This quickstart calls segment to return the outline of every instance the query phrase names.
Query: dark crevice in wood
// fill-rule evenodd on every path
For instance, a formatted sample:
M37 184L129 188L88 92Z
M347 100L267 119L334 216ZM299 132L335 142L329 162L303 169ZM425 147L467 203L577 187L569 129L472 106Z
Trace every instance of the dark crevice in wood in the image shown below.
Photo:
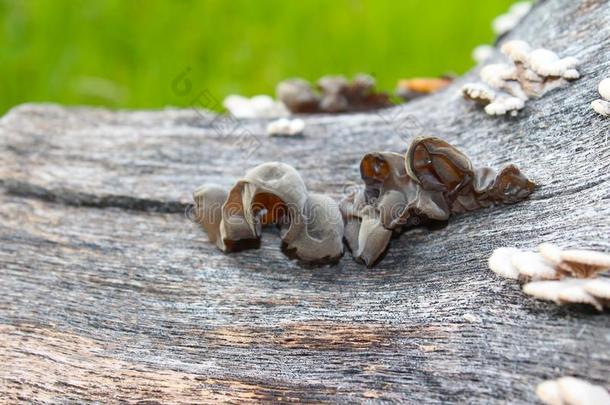
M7 194L20 197L40 199L40 200L58 203L70 206L97 208L117 208L131 210L150 212L169 213L184 213L188 210L189 204L182 203L175 201L163 201L132 196L118 195L106 195L102 196L60 188L56 189L49 189L36 185L25 182L9 179L0 179L0 186Z

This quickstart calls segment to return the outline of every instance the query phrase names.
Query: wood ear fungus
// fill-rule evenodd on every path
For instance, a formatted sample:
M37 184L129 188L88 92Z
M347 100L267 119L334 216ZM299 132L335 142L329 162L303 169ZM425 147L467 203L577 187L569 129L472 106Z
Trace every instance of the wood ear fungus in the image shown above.
M339 259L344 251L342 241L344 225L337 203L328 197L309 193L299 173L289 165L277 162L261 164L247 172L245 176L236 183L228 193L217 187L201 187L193 194L197 208L197 219L207 233L210 240L226 253L259 247L262 230L265 226L274 225L280 229L280 235L285 250L304 262L315 263L331 262Z
M508 165L498 172L488 168L475 169L467 156L456 148L441 139L433 137L421 137L413 140L405 156L391 152L376 152L367 154L361 159L360 170L364 186L346 197L341 204L341 209L346 222L346 241L356 259L364 261L367 266L373 266L388 246L390 236L412 226L447 220L451 214L469 211L499 203L514 203L523 199L533 192L535 185L530 181L513 165ZM363 250L363 241L368 249L374 249L373 252Z
M310 83L302 79L290 79L279 83L276 89L277 98L284 103L292 113L339 113L372 110L391 106L390 98L386 93L375 92L375 79L371 76L359 73L351 82L342 76L324 76L317 81L317 92L313 89Z

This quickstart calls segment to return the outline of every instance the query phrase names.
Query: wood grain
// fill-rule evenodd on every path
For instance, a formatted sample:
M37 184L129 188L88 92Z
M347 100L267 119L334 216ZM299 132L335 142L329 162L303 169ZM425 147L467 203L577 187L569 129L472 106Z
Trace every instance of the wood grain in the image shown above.
M307 128L303 139L266 138L264 120L232 120L192 109L132 112L33 104L18 106L0 120L0 362L0 402L68 403L99 402L195 403L224 402L332 402L393 401L433 403L534 403L534 385L545 379L570 374L610 388L610 317L584 307L559 307L525 297L515 282L498 278L486 268L486 259L495 247L510 245L529 249L544 241L610 251L610 121L594 114L588 103L596 97L596 84L610 72L610 4L606 1L548 0L540 4L510 36L581 59L581 80L530 102L517 118L491 118L456 95L460 86L477 75L476 69L441 93L379 113L305 117ZM531 198L523 203L456 216L441 230L415 229L392 241L389 253L376 268L366 269L346 255L337 266L302 268L282 255L278 234L266 233L260 250L224 255L207 242L205 234L184 215L194 188L205 182L229 186L251 166L276 159L296 166L311 189L338 198L358 181L358 163L364 153L375 150L404 151L410 138L420 134L433 134L461 147L477 165L499 166L511 160L540 185Z

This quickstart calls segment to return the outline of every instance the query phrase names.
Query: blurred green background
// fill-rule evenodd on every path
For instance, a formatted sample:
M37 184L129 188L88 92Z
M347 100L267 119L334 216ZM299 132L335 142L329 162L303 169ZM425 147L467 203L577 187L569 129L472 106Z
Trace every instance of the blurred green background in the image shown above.
M284 78L298 76L312 80L329 73L353 74L365 71L377 77L380 89L393 90L399 78L464 72L473 65L470 55L473 46L494 40L490 25L492 18L506 11L513 0L441 0L437 1L409 0L314 0L292 1L270 0L146 1L106 0L0 0L0 113L19 103L30 101L49 101L67 104L88 104L136 108L190 105L191 98L174 94L171 84L174 78L186 69L194 90L207 90L219 100L231 93L250 95L262 93L273 94L275 84Z

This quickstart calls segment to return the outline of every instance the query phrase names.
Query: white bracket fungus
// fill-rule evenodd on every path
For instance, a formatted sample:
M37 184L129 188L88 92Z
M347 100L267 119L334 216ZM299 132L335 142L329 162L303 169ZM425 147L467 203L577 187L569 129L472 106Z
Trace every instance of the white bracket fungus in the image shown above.
M490 269L497 274L507 278L517 279L521 276L526 279L538 280L542 279L547 280L565 277L586 278L591 278L600 273L610 270L610 254L588 250L569 249L563 250L551 243L544 243L538 246L538 252L526 252L513 248L499 248L494 251L488 262Z
M545 381L539 384L536 389L536 393L542 402L548 405L605 405L610 404L610 394L604 387L592 384L586 381L572 377L563 377L558 379Z
M281 118L271 122L267 125L266 129L268 136L283 136L287 137L303 135L302 134L305 128L305 122L301 119L295 119Z
M519 110L524 109L524 101L517 97L503 95L498 97L497 97L489 104L485 106L485 112L489 115L503 115L510 112L510 115L515 116Z
M610 116L610 78L606 78L599 83L598 90L602 98L595 100L591 103L592 108L599 114L603 116Z
M262 229L265 225L274 225L278 227L285 252L305 262L314 263L334 262L343 255L343 219L337 203L327 196L308 193L302 178L294 168L284 163L272 162L260 165L252 169L226 193L223 189L213 186L204 186L195 191L194 196L197 208L197 219L207 233L210 240L222 251L230 252L259 247Z
M523 251L515 248L506 247L502 247L494 250L488 261L489 268L495 273L506 278L526 280L546 280L559 278L559 274L554 268L552 263L546 260L540 253Z
M519 249L510 247L501 247L494 250L488 261L489 268L495 273L503 277L517 280L519 277L519 270L513 265L512 260L513 255L521 251Z
M249 98L238 95L228 95L223 101L223 106L236 118L271 118L284 117L289 115L289 112L284 105L280 102L273 100L273 98L267 95L259 95Z
M582 278L590 278L595 276L599 273L610 270L610 255L605 253L588 250L573 249L563 250L552 244L548 243L544 243L539 246L540 254L557 268L559 272L573 277Z
M515 40L506 42L500 50L510 59L510 63L499 63L489 64L483 67L480 72L480 78L484 84L473 83L464 85L462 89L462 94L466 99L473 100L484 106L487 114L492 115L503 115L507 113L514 115L525 106L525 102L532 97L540 97L549 91L564 85L569 81L577 79L581 76L576 69L579 61L572 57L560 58L553 52L542 48L534 50L524 41Z
M468 83L463 86L461 90L464 98L471 100L481 105L485 106L493 102L496 97L496 93L493 89L486 85L481 83Z
M542 300L552 301L558 304L588 304L594 306L597 310L602 311L604 307L610 307L610 280L605 278L595 279L579 279L567 278L567 279L548 281L536 281L528 283L523 286L524 293Z
M563 250L552 244L544 243L539 246L539 252L528 252L513 248L504 247L496 249L488 260L488 264L491 270L502 277L532 281L524 285L523 292L543 300L553 301L559 304L570 303L580 303L592 305L599 310L610 305L610 278L594 278L600 273L610 270L610 255L596 251L571 249Z

